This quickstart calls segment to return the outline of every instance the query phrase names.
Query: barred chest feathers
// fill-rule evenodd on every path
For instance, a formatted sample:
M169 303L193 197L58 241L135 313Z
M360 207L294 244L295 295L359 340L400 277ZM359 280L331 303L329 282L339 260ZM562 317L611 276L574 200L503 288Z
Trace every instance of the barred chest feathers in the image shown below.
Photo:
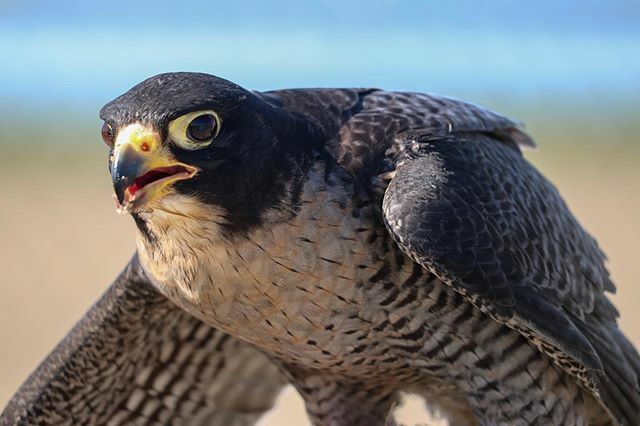
M367 303L368 291L363 283L381 272L388 273L390 257L397 263L394 268L399 278L412 274L411 262L398 259L402 256L386 233L383 224L372 219L378 207L371 203L355 206L352 184L345 184L334 175L326 176L324 165L317 163L310 171L302 190L300 208L292 220L267 225L255 230L246 238L228 239L220 233L223 213L181 194L164 197L160 206L144 219L156 241L149 241L140 233L138 239L141 259L145 269L159 289L172 300L193 315L210 324L276 353L288 352L288 356L299 355L308 348L307 341L344 348L346 342L335 342L336 328L357 329L380 314L373 303Z

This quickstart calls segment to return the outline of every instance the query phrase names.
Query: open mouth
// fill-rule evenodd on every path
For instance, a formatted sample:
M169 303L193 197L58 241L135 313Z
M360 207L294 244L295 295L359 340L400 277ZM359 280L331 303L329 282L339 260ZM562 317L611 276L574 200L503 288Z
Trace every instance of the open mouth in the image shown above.
M157 184L163 182L179 180L191 178L196 172L195 168L188 167L181 165L174 165L172 166L155 168L136 178L133 183L125 189L125 205L134 201L140 198L144 195L144 189L154 184Z

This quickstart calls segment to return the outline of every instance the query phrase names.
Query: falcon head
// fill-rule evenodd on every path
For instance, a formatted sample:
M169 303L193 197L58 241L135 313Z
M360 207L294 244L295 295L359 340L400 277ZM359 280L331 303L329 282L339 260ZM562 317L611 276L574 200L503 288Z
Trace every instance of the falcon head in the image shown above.
M139 226L157 212L185 215L197 205L201 211L216 211L228 229L246 229L260 224L268 211L280 210L292 202L287 196L292 177L296 173L299 144L291 144L295 118L280 108L266 101L264 96L248 91L227 80L201 73L166 73L147 79L103 107L99 116L103 120L102 137L110 149L109 165L119 211L132 213Z

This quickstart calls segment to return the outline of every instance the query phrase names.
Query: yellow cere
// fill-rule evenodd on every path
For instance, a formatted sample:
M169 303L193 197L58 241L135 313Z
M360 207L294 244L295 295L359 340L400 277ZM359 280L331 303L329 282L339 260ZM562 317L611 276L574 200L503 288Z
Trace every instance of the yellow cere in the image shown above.
M157 150L159 143L159 138L157 132L138 123L134 123L125 127L119 131L115 143L116 148L120 145L129 144L139 153L150 152Z
M117 153L127 146L135 150L138 155L144 160L144 169L148 171L157 168L171 166L177 163L168 150L162 148L158 133L154 130L137 123L133 123L119 130L115 141L114 150Z

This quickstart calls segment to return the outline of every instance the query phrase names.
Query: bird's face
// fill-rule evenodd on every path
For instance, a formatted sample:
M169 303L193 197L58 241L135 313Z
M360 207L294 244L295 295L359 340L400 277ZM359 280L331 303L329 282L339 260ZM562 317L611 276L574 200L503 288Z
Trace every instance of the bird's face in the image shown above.
M144 81L103 107L99 116L104 120L102 135L110 150L110 169L119 211L131 213L137 220L160 210L184 214L175 204L176 195L204 207L214 207L223 213L225 221L230 228L246 228L257 225L265 211L276 207L282 201L283 193L279 181L286 182L290 163L282 152L276 132L269 123L277 110L257 96L232 83L210 75L193 73L171 73L157 76ZM172 200L171 209L166 205Z
M102 130L103 138L109 145L113 144L110 169L119 210L123 212L135 212L145 208L149 208L170 191L173 184L180 180L192 179L201 170L196 166L187 164L179 160L169 147L170 143L190 149L203 149L205 144L210 144L215 136L218 120L210 111L196 111L171 121L166 137L162 137L162 130L150 125L137 122L125 125L117 130L117 135L114 139L112 126L105 122ZM199 131L205 136L200 140L197 136Z

